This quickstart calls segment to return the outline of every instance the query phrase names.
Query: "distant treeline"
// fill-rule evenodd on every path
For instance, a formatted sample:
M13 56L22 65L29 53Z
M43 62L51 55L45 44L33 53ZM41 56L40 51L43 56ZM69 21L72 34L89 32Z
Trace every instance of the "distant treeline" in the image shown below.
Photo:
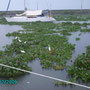
M90 9L84 9L82 10L54 10L50 11L52 12L52 15L67 15L67 14L71 15L75 15L76 13L76 15L81 14L85 14L83 15L88 14L90 14ZM3 16L7 15L12 16L16 15L17 14L23 13L25 11L10 11L6 12L4 11L0 11L0 17Z

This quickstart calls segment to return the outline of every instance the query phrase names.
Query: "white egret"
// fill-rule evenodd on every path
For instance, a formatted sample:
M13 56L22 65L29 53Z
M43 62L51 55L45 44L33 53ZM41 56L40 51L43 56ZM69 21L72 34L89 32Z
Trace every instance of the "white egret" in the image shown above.
M26 44L26 40L24 43Z
M48 50L51 51L51 48L49 44L48 46Z
M19 39L18 40L19 42L23 42Z
M25 51L23 50L21 50L21 53L25 53Z
M18 32L21 34L22 34L22 32Z
M15 39L18 39L18 37L15 37Z

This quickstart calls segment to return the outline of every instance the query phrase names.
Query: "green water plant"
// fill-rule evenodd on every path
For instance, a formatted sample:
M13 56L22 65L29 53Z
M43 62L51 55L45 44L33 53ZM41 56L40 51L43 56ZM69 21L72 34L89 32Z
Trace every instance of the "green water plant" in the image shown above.
M73 85L68 83L63 82L55 81L55 86L61 86L62 84L62 86Z
M90 79L90 46L87 46L87 48L86 55L84 52L82 55L78 55L78 56L75 61L73 65L69 66L68 70L68 74L72 76L73 79L74 77L74 80L80 79L85 82L88 82Z
M81 39L77 37L76 40L77 41L79 41Z
M37 57L38 59L39 57L42 68L46 69L51 68L57 70L61 70L65 68L66 66L67 60L69 60L70 59L72 55L72 52L74 49L76 47L68 42L68 38L65 36L61 36L53 33L58 33L58 31L53 31L53 29L60 27L59 25L54 23L49 23L35 22L33 23L22 23L22 27L26 30L22 31L20 30L17 32L9 33L5 36L9 37L13 36L14 38L12 43L10 44L12 45L6 45L4 48L6 49L2 52L1 50L0 53L0 63L1 63L12 66L23 69L27 70L31 70L30 66L29 68L28 66L28 62L33 61L31 60L36 60ZM1 67L0 72L0 76L5 77L13 77L22 75L25 73L18 71L14 70L3 67ZM32 30L34 31L31 33L27 33ZM21 24L20 22L19 26ZM17 22L16 24L18 24Z
M78 36L81 36L82 34L83 33L79 33Z
M90 29L82 29L79 31L84 32L90 32Z
M90 20L90 16L88 15L57 15L53 17L58 21L86 21Z

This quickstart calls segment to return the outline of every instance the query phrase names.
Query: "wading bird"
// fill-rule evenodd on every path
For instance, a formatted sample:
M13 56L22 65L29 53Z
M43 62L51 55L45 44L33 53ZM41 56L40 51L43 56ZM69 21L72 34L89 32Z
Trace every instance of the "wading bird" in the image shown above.
M51 48L49 44L48 46L48 50L51 51Z
M26 44L26 40L24 43Z
M25 51L23 50L21 50L21 53L25 53Z
M19 39L18 40L19 42L23 42Z

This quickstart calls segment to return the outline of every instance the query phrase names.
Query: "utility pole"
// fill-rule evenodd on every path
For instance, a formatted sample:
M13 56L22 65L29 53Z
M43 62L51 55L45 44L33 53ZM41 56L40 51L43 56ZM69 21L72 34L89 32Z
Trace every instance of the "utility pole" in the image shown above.
M25 4L25 0L24 1L24 11L26 7Z
M9 0L8 6L7 7L6 14L7 14L11 1L12 0Z
M24 10L26 11L27 10L26 5L26 0L24 0Z
M82 0L81 1L81 11L83 9Z
M82 10L83 12L82 8L83 10L82 0L81 1L81 9L80 10L82 15Z
M38 1L37 3L37 11L38 9Z

